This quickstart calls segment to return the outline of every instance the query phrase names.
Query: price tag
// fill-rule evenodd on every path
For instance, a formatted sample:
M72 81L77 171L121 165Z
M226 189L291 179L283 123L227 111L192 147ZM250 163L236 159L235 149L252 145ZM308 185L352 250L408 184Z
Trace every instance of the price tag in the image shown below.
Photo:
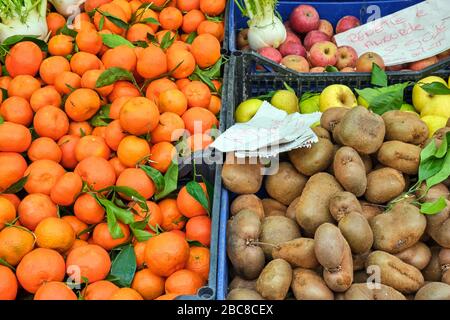
M335 35L336 44L339 46L350 46L354 48L359 56L369 51L378 53L383 59L386 66L391 66L421 60L438 54L450 49L450 1L446 0L428 0L404 9L392 14L370 22L342 33Z

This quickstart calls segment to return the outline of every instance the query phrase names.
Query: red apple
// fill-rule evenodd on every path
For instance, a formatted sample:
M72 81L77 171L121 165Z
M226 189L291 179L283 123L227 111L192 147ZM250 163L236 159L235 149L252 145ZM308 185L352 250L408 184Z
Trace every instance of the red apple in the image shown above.
M248 39L248 33L249 29L247 28L248 29L243 29L238 33L237 42L238 49L242 49L243 48L249 44Z
M437 55L438 59L441 60L446 58L450 56L450 49L447 50Z
M300 37L295 34L295 33L291 31L287 31L286 34L286 38L284 42L292 41L301 43L301 41Z
M324 67L329 66L334 66L337 61L337 49L336 45L329 41L322 41L314 44L310 51L310 60L313 66L318 67L316 66Z
M310 69L310 72L313 73L320 73L325 72L325 68L323 67L314 67Z
M414 62L410 63L408 68L414 71L418 71L428 67L438 62L439 60L436 56L432 56L432 57Z
M353 16L345 16L339 20L336 26L336 34L341 33L358 26L362 24L361 23L359 19Z
M309 5L298 5L292 12L290 16L290 26L295 32L300 33L306 33L312 30L318 29L320 22L320 18L318 13L315 8Z
M356 52L352 47L348 46L343 46L338 48L337 55L337 60L336 67L341 70L347 67L349 67L354 68L357 60L358 56Z
M377 54L373 52L366 52L359 57L356 63L356 71L359 72L371 72L373 63L376 63L380 68L384 70L385 68L384 62L382 58Z
M320 19L320 21L319 25L318 30L326 34L331 38L334 34L333 26L332 25L329 21L324 19Z
M351 67L347 67L343 68L339 71L342 72L348 72L346 73L351 72L355 72L355 69Z
M278 49L282 56L295 55L306 57L306 51L302 44L300 42L292 41L285 41Z
M292 30L291 29L290 21L288 20L283 23L285 27L286 31Z
M334 35L333 35L330 40L331 42L337 45L336 40Z
M313 30L309 32L308 32L304 39L303 43L306 50L310 50L313 45L314 44L321 41L329 41L330 39L330 37L326 34L318 30Z
M306 58L309 64L310 68L314 67L313 66L311 62L311 58L310 51L307 51Z
M272 47L266 47L258 50L257 52L264 57L276 62L276 63L280 63L282 56L280 52L276 49Z
M281 64L285 66L290 69L294 70L298 72L309 72L309 64L307 60L302 56L294 55L287 55L289 56L285 56L281 61Z
M386 71L399 71L405 68L406 65L404 64L400 64L398 65L388 66L386 67Z

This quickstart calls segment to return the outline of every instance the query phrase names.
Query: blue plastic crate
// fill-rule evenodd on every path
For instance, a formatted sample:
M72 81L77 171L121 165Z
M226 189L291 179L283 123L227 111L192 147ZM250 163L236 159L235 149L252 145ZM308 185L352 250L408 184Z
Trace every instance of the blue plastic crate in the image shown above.
M306 4L311 5L316 8L321 18L330 21L335 26L341 17L348 15L352 15L358 17L362 23L366 23L369 18L375 13L385 16L423 1L424 0L383 0L335 1L318 0L314 1L282 1L278 2L277 10L283 19L283 21L287 20L294 8L301 4ZM247 18L243 17L233 0L228 0L228 10L227 35L226 40L228 43L228 50L231 52L237 51L236 42L236 36L240 29L247 28Z
M193 156L196 169L196 173L200 174L208 180L214 187L214 192L212 201L211 220L211 237L209 249L210 251L210 266L208 283L204 287L200 288L196 295L186 295L178 296L175 300L215 300L217 292L218 268L219 242L219 234L221 219L220 215L221 209L221 194L222 196L221 175L222 165L218 164L212 164L202 163L200 159L195 158L202 157L201 153L194 154ZM229 65L227 62L223 68L222 96L221 98L222 106L226 106L230 104L228 100L230 96L225 94L231 90L233 80L229 76ZM182 183L186 183L192 178L193 170L193 165L180 166L179 176ZM227 118L226 107L222 107L219 118L219 131L224 132L227 125Z

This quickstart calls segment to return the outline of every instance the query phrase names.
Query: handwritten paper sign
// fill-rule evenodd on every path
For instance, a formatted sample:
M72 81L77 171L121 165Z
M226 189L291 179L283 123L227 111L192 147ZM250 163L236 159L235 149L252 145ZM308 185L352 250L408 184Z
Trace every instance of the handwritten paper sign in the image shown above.
M396 65L416 61L430 57L443 52L450 48L450 0L428 0L407 8L392 14L370 22L342 33L335 35L335 39L338 46L342 46L346 45L354 48L359 56L369 51L378 53L384 60L386 66Z
M280 153L301 147L309 146L313 143L318 142L317 137L309 127L320 119L322 113L318 112L307 114L293 113L288 115L285 111L275 108L265 100L253 118L248 122L235 124L218 137L211 146L222 152L235 152L236 157L240 158L245 157L256 157L267 158L275 156Z

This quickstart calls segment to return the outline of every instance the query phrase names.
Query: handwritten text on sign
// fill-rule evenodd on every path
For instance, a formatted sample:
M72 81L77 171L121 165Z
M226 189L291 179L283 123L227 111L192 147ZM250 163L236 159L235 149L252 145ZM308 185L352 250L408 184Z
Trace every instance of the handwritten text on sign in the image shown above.
M335 35L335 39L338 46L343 46L345 45L353 47L359 55L369 51L375 52L382 56L386 65L390 66L424 59L440 53L450 48L450 0L428 0L407 8L392 14L339 34Z

